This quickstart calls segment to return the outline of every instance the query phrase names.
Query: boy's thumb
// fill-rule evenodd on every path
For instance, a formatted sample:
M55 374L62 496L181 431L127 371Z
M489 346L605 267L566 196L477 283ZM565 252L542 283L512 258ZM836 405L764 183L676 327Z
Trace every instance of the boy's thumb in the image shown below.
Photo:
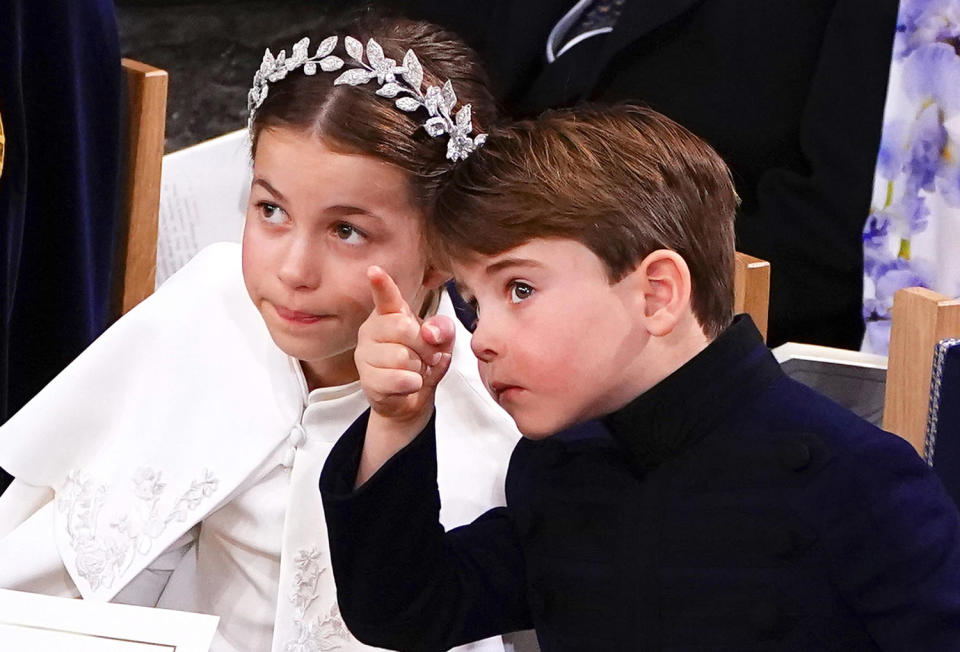
M452 360L452 354L449 352L442 353L439 361L435 365L428 367L423 377L424 387L435 387L445 375L449 367Z
M423 322L420 332L422 338L426 343L438 348L443 352L448 353L452 351L455 335L455 328L453 322L449 317L441 315L434 315Z

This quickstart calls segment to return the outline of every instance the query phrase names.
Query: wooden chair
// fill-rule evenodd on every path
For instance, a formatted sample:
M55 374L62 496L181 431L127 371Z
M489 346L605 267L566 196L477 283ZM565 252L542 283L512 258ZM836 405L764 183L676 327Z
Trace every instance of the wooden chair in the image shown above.
M768 325L770 281L770 263L737 251L735 258L735 275L734 284L735 314L748 313L762 335L766 340Z
M121 218L118 225L112 297L112 311L114 319L122 315L153 292L156 267L157 238L162 161L163 156L168 75L165 71L125 57L122 62L125 86L126 120L125 160L121 180Z
M883 428L906 438L923 456L935 345L943 339L960 337L960 300L953 299L924 288L915 287L898 290L894 298L884 406Z

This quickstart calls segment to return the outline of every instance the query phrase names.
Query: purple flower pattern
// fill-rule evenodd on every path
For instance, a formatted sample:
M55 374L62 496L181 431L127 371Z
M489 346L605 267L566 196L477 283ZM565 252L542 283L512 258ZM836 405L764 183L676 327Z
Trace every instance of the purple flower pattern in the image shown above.
M951 295L960 292L960 266L945 265L944 242L952 231L960 234L960 0L901 0L882 136L877 162L873 202L863 233L864 259L864 315L866 330L863 349L887 354L893 294L902 287L926 286Z

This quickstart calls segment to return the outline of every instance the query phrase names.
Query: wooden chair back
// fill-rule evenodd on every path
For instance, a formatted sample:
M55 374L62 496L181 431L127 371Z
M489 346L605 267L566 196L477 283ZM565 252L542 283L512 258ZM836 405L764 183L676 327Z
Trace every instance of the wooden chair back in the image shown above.
M923 455L926 430L933 361L936 343L944 339L960 336L960 300L953 299L924 288L914 287L898 290L894 296L885 396L883 423L884 429L904 437Z
M122 62L126 95L126 135L121 187L121 209L117 235L118 245L115 256L112 310L114 319L125 313L153 292L155 279L159 206L168 81L168 72L125 57Z
M734 297L736 314L745 313L749 314L765 340L767 335L769 307L770 279L771 263L736 251L735 262Z

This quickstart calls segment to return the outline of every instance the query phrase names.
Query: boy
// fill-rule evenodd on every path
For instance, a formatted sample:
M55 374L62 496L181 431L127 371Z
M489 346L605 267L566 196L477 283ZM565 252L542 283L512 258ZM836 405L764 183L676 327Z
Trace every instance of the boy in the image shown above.
M934 475L903 440L877 429L783 375L747 316L732 317L734 189L725 165L709 147L681 127L652 111L626 106L553 113L492 133L485 147L456 171L438 205L435 234L451 256L457 280L478 308L479 321L472 343L486 386L526 436L514 451L507 479L507 505L445 535L438 523L431 389L448 363L450 324L436 319L419 325L384 272L369 272L377 307L361 331L356 361L373 411L355 424L330 455L321 482L341 609L353 633L375 645L429 651L499 632L535 625L542 650L751 649L827 650L960 649L960 545L957 512ZM564 428L597 417L608 432L586 436Z

